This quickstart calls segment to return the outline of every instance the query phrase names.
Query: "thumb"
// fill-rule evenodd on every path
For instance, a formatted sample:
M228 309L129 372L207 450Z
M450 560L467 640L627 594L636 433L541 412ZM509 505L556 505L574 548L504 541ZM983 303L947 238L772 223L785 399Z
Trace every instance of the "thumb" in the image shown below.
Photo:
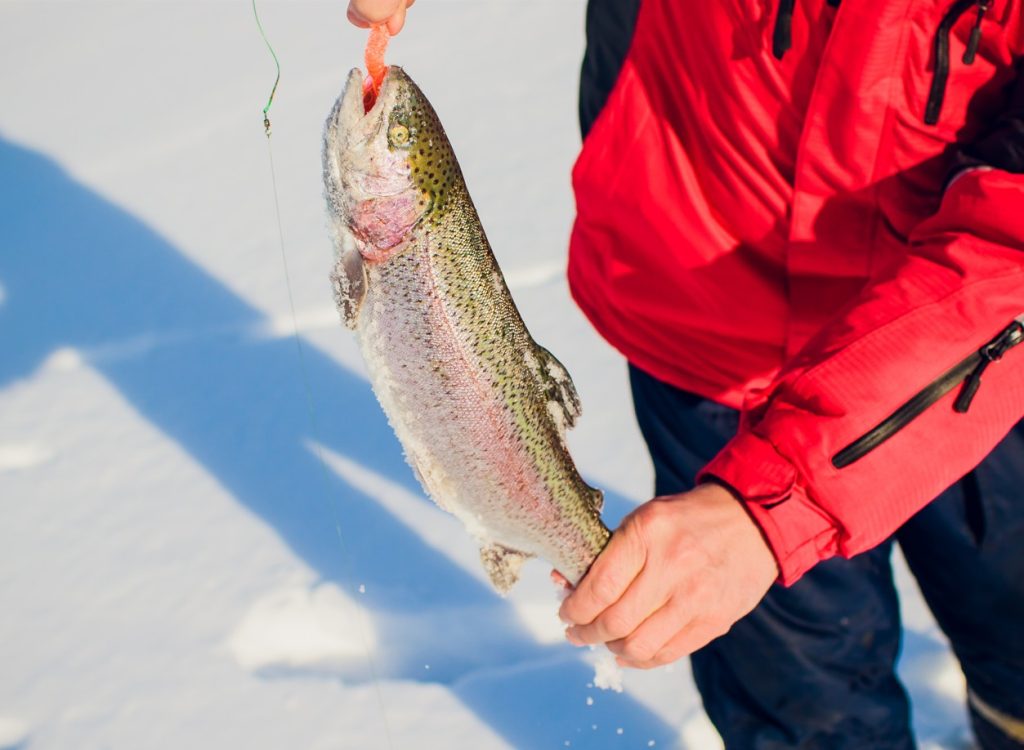
M392 36L397 35L404 27L408 5L412 4L402 1L396 12L387 20L386 25L389 32Z

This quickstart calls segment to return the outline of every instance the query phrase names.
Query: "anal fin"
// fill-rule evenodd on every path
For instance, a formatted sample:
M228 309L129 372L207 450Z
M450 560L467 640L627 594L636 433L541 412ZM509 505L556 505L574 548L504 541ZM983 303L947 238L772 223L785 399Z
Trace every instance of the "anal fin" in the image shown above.
M524 562L534 556L496 543L492 543L480 548L480 559L494 587L500 594L505 595L519 579L519 573Z

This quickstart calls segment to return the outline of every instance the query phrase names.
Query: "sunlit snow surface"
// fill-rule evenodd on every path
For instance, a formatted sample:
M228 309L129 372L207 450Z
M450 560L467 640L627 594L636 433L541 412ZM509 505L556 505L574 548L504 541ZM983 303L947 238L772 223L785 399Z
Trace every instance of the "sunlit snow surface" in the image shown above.
M506 601L489 591L468 535L422 497L366 383L352 337L335 321L327 278L332 255L322 214L320 127L351 66L360 64L364 34L348 27L342 1L261 3L264 24L283 64L282 82L270 113L285 244L302 345L303 377L285 285L261 112L275 74L246 2L0 3L0 554L0 748L706 748L716 746L685 665L626 675L623 694L599 690L588 657L563 643L547 569L537 562ZM571 369L584 401L584 416L570 440L587 479L606 489L612 524L650 491L650 469L629 410L624 365L590 330L570 301L560 273L573 209L568 176L578 143L574 90L582 44L583 4L577 0L421 0L388 55L418 79L447 126L483 221L530 329ZM961 680L912 585L901 578L909 629L903 663L925 748L965 748Z

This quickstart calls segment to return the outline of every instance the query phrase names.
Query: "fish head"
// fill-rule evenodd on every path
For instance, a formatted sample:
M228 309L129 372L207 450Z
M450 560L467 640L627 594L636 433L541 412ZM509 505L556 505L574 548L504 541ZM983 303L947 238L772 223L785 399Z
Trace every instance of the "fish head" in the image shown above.
M419 88L399 66L389 66L379 90L374 97L358 68L351 71L346 85L326 123L323 156L325 185L332 226L342 245L352 242L367 262L383 262L403 249L426 217L438 210L443 203L458 171L448 140L433 109Z

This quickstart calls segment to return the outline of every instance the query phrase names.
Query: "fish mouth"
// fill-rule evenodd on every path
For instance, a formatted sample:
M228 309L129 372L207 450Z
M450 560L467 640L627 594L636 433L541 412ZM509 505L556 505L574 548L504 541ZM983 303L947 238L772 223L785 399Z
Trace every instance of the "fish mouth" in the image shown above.
M383 89L383 82L386 77L390 67L386 65L380 84L379 88L372 75L368 73L365 77L363 83L363 102L364 112L368 113L373 107L378 99L378 95Z
M354 68L349 72L345 86L326 121L322 154L326 196L330 213L339 224L349 225L356 221L360 205L366 201L398 196L410 188L409 175L404 153L391 154L387 146L385 131L389 113L404 94L407 78L399 66L389 66L371 105L366 97L368 79L361 69Z
M355 126L363 120L375 120L386 102L391 98L391 89L397 85L396 79L401 76L401 69L396 66L387 66L379 88L375 87L371 78L358 68L354 68L349 72L344 90L338 104L334 124L339 125Z
M358 68L354 68L349 72L345 86L325 124L324 166L332 174L346 156L351 167L352 155L372 149L370 144L381 137L381 131L386 126L387 114L403 96L409 78L399 66L388 66L378 89L374 92L369 78Z
M325 175L334 186L340 190L341 184L341 163L351 151L365 149L378 133L383 123L383 111L386 94L390 89L390 68L386 73L384 79L371 107L367 109L364 102L364 88L369 80L359 68L353 68L349 73L343 90L326 121L323 154Z
M369 116L371 112L380 102L382 97L375 95L371 104L367 99L367 94L372 92L370 85L370 79L358 68L354 68L349 72L343 93L340 99L335 123L340 125L342 120L347 124L352 125ZM366 106L367 102L371 106Z
M351 69L344 87L325 123L325 159L329 151L339 155L359 143L369 143L379 131L384 121L383 113L389 101L394 99L393 91L395 87L392 83L394 66L389 66L371 105L367 96L370 79L358 68Z

